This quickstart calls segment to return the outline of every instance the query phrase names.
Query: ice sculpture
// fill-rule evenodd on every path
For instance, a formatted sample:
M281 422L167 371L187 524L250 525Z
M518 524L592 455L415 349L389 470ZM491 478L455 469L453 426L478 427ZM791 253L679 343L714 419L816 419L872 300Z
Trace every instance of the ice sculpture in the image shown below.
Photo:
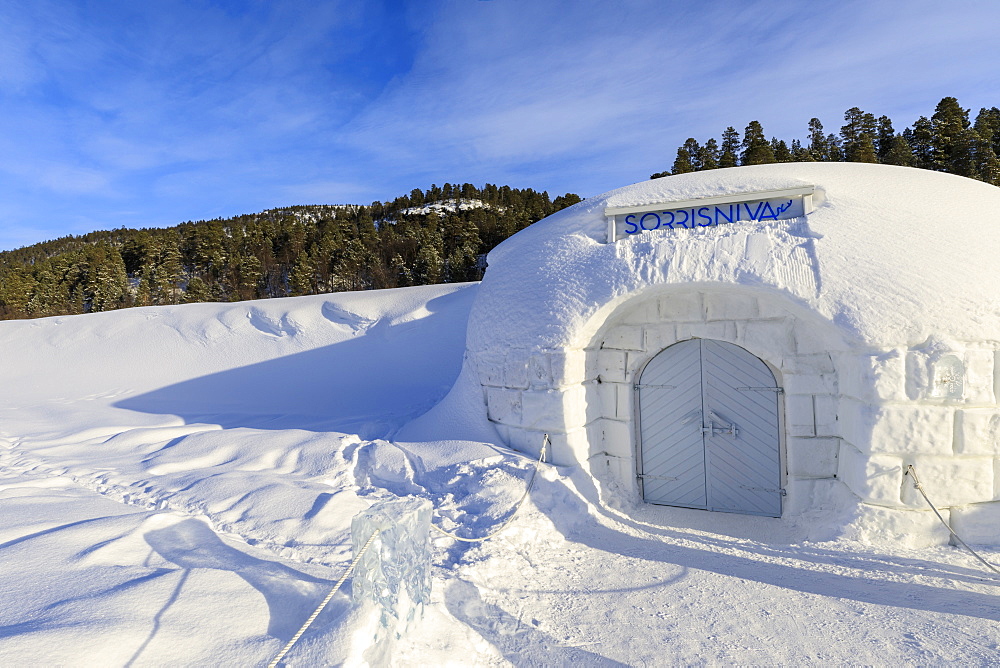
M931 397L947 399L961 399L964 392L964 366L961 360L955 355L946 355L933 363L933 384L931 392Z
M424 605L429 601L431 584L430 571L431 556L430 529L432 506L428 500L415 497L407 497L378 502L352 519L352 539L354 555L358 553L376 530L380 532L358 563L352 581L353 598L356 604L374 605L379 615L379 621L371 650L381 654L386 653L390 644L404 634L414 622L422 618Z

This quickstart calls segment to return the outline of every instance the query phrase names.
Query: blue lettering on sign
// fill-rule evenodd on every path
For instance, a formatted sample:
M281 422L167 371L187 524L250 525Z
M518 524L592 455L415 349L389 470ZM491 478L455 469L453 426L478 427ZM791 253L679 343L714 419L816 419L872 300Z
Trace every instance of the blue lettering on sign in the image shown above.
M698 217L705 219L708 223L702 223L699 219L698 225L702 227L707 227L713 225L713 221L712 217L704 213L709 210L709 207L702 207L698 209Z
M697 227L714 227L722 224L743 221L775 221L793 206L794 200L790 199L786 202L772 206L772 202L764 201L753 203L739 203L720 206L705 206L696 208L668 210L644 213L636 222L636 214L629 214L624 219L626 234L635 234L645 231L651 231L663 228L670 229L693 229Z
M654 230L659 228L661 223L659 215L655 213L646 213L640 218L639 225L641 229L647 231ZM647 217L653 217L656 221L656 225L652 227L646 227L645 221Z
M735 213L733 205L729 205L728 210L729 211L728 215L718 206L714 207L715 211L715 218L714 223L718 226L720 216L728 223L736 222L738 215L738 209Z

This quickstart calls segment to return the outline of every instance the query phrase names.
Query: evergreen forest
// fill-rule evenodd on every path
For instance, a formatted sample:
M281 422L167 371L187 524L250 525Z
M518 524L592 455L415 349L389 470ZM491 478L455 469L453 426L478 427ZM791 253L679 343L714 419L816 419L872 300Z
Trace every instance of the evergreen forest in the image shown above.
M507 237L556 211L581 200L570 192L551 201L548 193L487 184L481 188L447 183L424 191L417 189L390 202L361 205L292 206L232 218L183 223L166 229L119 229L65 237L0 254L0 319L29 318L103 311L127 307L213 301L231 301L478 280L485 267L483 255Z
M104 311L134 306L214 301L232 301L477 280L483 276L486 253L509 236L548 215L580 201L572 192L550 200L549 193L487 184L482 187L444 183L385 202L362 205L293 206L229 218L184 223L170 228L119 229L66 237L0 253L0 320ZM690 137L678 149L671 170L652 174L653 178L718 168L781 162L839 161L890 164L947 172L1000 186L1000 108L981 109L973 120L954 97L944 97L929 118L922 116L898 133L888 116L875 116L856 107L847 110L839 133L827 132L818 118L809 120L805 141L767 138L759 121L749 122L742 136L732 127L702 143Z
M860 162L907 166L951 173L1000 186L1000 108L981 109L973 121L969 109L963 109L955 97L945 97L938 104L930 117L922 116L900 132L896 131L890 118L884 115L877 117L856 107L847 110L839 133L827 132L818 118L809 120L805 142L794 138L790 143L773 137L768 140L760 122L753 120L746 127L742 137L733 126L722 131L721 140L711 138L702 143L690 137L677 150L671 170L652 174L653 178L718 168L784 162Z

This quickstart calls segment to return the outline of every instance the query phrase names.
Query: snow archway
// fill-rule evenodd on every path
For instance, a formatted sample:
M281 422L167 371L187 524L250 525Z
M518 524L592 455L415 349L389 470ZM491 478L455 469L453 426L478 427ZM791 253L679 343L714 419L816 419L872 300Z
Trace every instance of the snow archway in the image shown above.
M782 484L787 496L785 506L791 514L812 506L813 497L836 485L840 444L837 431L837 360L849 347L835 326L782 296L747 287L696 284L666 287L634 297L617 308L594 333L584 349L588 379L584 381L589 419L585 429L588 446L586 464L605 487L606 495L622 489L632 500L640 499L636 462L636 385L639 373L654 356L677 342L693 339L707 339L731 343L743 348L767 364L782 390L779 397L779 432L783 463Z

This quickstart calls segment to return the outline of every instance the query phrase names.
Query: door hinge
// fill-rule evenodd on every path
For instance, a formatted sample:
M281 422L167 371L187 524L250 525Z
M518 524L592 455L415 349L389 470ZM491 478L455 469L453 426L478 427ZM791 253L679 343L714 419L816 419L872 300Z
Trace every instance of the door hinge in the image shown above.
M784 389L781 387L738 387L736 391L765 391L774 392L779 394L784 393Z
M676 481L680 479L677 477L672 477L660 476L648 474L637 474L637 478L643 479L647 478L652 479L668 481Z

